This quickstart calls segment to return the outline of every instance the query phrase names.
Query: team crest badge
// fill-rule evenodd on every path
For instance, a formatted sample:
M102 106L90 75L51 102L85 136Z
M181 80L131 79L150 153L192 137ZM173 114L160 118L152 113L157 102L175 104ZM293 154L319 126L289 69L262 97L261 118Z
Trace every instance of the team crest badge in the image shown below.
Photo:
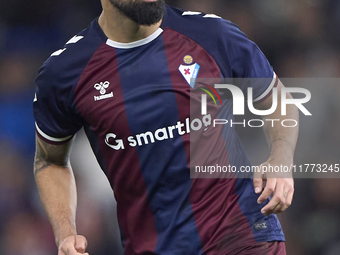
M193 62L193 58L189 55L186 55L183 59L183 60L186 64L190 64L192 65L180 65L178 69L185 79L189 85L193 88L194 88L197 76L198 76L200 65L196 63L195 64L191 64Z

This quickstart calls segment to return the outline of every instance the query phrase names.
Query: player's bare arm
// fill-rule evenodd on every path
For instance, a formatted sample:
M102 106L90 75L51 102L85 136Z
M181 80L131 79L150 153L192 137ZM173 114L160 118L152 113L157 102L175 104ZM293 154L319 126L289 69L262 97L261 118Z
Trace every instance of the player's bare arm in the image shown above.
M277 172L279 173L267 173L264 175L257 173L254 178L255 193L261 193L258 199L258 203L263 203L271 194L273 196L270 202L262 208L261 212L266 215L273 213L279 213L284 211L291 205L294 192L294 182L291 171L290 173ZM293 162L294 153L298 135L298 126L294 127L286 127L279 125L273 125L268 123L263 127L270 150L270 155L267 161L261 165L282 166L291 166ZM282 119L281 112L281 90L283 86L280 80L277 87L278 91L278 105L277 109L273 114L269 115L269 119ZM297 107L294 105L289 105L287 108L287 115L283 118L298 120L299 116ZM269 109L272 104L272 99L271 97L257 105L262 109ZM263 181L267 181L263 191ZM292 98L290 94L286 98Z
M87 243L85 237L77 235L75 220L77 198L76 193L76 186L72 170L69 161L69 157L71 142L59 145L50 144L45 142L37 136L36 141L36 153L34 163L34 174L41 200L47 213L53 229L57 245L59 250L58 255L68 255L87 254L85 251Z

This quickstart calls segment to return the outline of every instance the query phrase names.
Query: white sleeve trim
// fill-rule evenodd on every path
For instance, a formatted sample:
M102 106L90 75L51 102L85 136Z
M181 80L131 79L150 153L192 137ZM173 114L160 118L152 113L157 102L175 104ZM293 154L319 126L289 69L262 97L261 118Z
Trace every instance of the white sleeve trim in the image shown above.
M260 96L253 100L253 102L257 102L261 100L266 97L273 88L276 83L277 80L277 76L275 72L273 72L273 77L272 81L268 87Z
M71 138L73 135L68 136L63 138L55 138L50 136L46 134L38 127L37 123L35 123L36 129L39 134L44 138L52 142L63 142Z

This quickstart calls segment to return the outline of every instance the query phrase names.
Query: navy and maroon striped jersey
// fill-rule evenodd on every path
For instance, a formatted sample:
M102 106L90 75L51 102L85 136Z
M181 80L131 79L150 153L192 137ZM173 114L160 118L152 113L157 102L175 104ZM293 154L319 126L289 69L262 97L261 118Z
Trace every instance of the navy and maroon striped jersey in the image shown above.
M258 205L251 178L190 178L190 156L199 155L199 161L205 163L214 153L214 149L218 148L224 164L239 166L250 165L241 143L233 128L227 126L215 130L221 133L212 146L190 146L190 140L198 134L212 134L212 128L197 131L199 124L191 123L190 94L195 89L188 76L195 78L270 78L268 83L246 83L253 87L254 101L267 97L275 83L276 78L266 58L254 43L247 39L237 26L214 15L184 11L167 6L160 28L147 38L131 43L118 43L107 38L95 19L87 28L67 42L63 49L56 51L43 65L38 76L34 110L37 134L48 143L62 143L68 141L83 126L98 161L114 190L120 227L126 254L236 254L244 247L264 241L284 241L284 236L276 216L263 216L259 210L265 205ZM228 99L223 99L223 106L213 117L232 118L232 106ZM240 88L245 92L246 85L239 84Z

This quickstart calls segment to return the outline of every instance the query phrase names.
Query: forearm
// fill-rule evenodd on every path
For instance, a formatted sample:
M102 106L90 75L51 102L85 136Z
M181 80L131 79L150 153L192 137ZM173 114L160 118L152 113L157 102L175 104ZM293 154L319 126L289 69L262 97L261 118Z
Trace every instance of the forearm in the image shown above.
M69 163L69 153L71 145L71 142L60 145L49 144L37 137L36 142L36 153L34 163L34 174L40 197L48 216L54 232L57 246L68 236L76 234L75 218L76 210L77 198L75 181L71 167Z
M280 120L274 123L267 121L265 122L264 131L270 151L270 158L283 157L288 159L293 160L294 153L297 141L299 129L299 125L293 127L289 127L281 125L282 121L286 119L295 120L297 124L299 121L299 115L298 108L294 105L287 105L287 114L283 116L281 113L281 100L280 102L281 94L281 82L278 87L278 99L278 106L275 112L268 116L266 116L267 119ZM291 94L287 94L287 98L291 98Z
M299 120L299 115L298 108L294 105L288 105L287 108L286 115L281 115L281 89L284 87L280 81L277 88L278 92L278 102L276 111L264 118L273 121L265 121L264 132L265 133L270 150L270 155L266 162L261 165L263 170L265 166L271 165L273 167L292 167L295 149L297 140L299 127L298 124L294 127L290 127L282 125L284 120L287 119L294 120L297 124ZM275 172L277 171L266 171L262 172L254 173L254 182L255 192L260 195L257 201L260 204L267 200L270 195L272 195L272 199L260 210L264 215L268 215L272 213L279 213L285 211L290 205L292 201L294 192L294 181L292 177L292 173L289 171ZM272 105L272 98L268 98L259 106L264 109L269 109ZM263 180L266 180L265 188L263 190ZM286 98L292 98L289 93Z
M284 127L280 125L275 126L277 127L265 127L264 130L267 141L270 151L270 157L286 157L292 160L294 155L298 134L298 125L295 127ZM298 116L295 115L295 113L292 113L290 119L298 120ZM276 119L279 119L279 117L272 117Z
M52 165L40 171L36 171L35 178L41 199L53 229L57 246L59 246L60 242L69 235L76 235L75 217L77 200L75 183L72 171L69 167L63 167Z

